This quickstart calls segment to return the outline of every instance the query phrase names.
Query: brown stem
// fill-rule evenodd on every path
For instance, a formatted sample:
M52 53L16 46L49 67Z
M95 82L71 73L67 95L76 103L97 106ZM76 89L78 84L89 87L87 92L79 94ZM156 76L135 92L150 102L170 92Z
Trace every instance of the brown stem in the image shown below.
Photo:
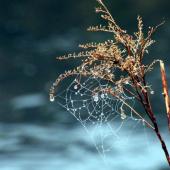
M170 157L168 152L167 147L160 133L157 122L156 118L153 113L150 106L149 105L148 110L149 114L152 115L152 122L154 126L154 130L161 144L163 150L165 154L167 161L170 167Z
M167 113L168 125L170 131L170 102L168 92L168 88L166 76L165 69L163 61L160 61L160 66L162 81L163 92L166 108Z
M156 122L153 122L155 128L155 132L162 146L162 148L165 154L167 161L170 167L170 157L165 143L160 133L158 126Z
M143 80L139 80L138 77L136 77L130 76L132 80L134 87L135 91L136 89L136 93L137 93L141 103L142 103L142 104L144 108L146 113L150 119L152 123L154 128L152 128L160 142L166 158L169 165L170 167L170 158L168 150L163 138L162 137L160 131L158 127L157 121L155 115L152 110L151 104L149 98L148 92L147 89L143 89L142 86L140 86L139 87L138 82L141 82L144 86L145 88L146 84L145 77L144 75L141 79ZM150 123L148 124L152 126L148 126L151 127L153 126ZM138 87L140 89L140 93L138 89Z
M147 115L150 119L151 121L152 119L152 118L150 114L148 113L147 109L148 103L146 103L142 95L143 95L144 92L147 92L145 91L144 90L141 86L138 86L138 84L137 84L139 80L137 81L135 81L137 80L132 77L132 81L134 85L134 87L136 91L137 95L138 94L141 104L142 104L145 111ZM146 84L144 80L144 76L142 79L143 84L146 86ZM141 92L143 92L141 95L138 89L138 87L140 88Z
M143 92L145 102L148 103L144 106L146 106L146 109L148 113L148 115L150 115L152 123L153 123L154 127L154 131L156 134L160 142L165 155L168 163L170 167L170 158L168 150L166 145L162 137L159 129L158 126L156 118L152 110L152 109L149 98L148 93L147 91L143 91L142 94ZM144 84L146 84L145 82L145 78L144 80Z

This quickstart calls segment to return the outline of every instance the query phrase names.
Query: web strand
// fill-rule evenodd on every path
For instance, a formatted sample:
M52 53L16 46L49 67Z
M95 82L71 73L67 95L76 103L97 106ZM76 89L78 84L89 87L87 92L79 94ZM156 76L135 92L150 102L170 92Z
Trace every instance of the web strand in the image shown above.
M141 118L136 116L133 112L133 106L135 103L134 97L128 96L123 90L119 97L115 97L109 94L104 92L104 89L109 88L109 82L101 80L91 76L92 77L83 78L78 74L73 81L69 85L65 90L60 93L56 92L55 97L59 104L74 116L80 123L85 129L91 138L97 150L104 159L106 153L113 149L113 144L112 140L119 140L119 133L122 128L126 122L130 120L137 121L137 123L142 122ZM126 107L130 105L130 103L132 107ZM116 86L112 89L116 88Z

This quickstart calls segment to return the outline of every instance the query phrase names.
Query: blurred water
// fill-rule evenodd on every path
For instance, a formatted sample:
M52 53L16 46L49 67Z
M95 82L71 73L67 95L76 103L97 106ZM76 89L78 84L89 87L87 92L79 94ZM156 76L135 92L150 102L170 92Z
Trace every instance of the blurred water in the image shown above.
M112 151L107 154L105 161L100 157L91 140L88 135L85 131L81 126L75 126L74 128L70 128L69 125L47 125L15 124L0 124L0 170L70 170L92 170L96 169L101 170L149 170L159 170L168 169L167 164L160 146L153 134L152 134L146 129L147 133L143 133L142 134L143 130L139 130L138 133L131 133L131 135L128 135L128 141L127 138L127 134L126 130L123 131L119 143L117 140L114 144Z

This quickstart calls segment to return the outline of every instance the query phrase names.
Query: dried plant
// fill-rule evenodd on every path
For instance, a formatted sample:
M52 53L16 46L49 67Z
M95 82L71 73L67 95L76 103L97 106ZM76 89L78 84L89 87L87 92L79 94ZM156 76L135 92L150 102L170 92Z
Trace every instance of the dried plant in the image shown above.
M55 82L50 90L50 100L54 102L55 96L55 90L60 82L64 79L74 75L80 75L86 77L91 76L105 80L109 82L111 86L102 89L98 88L93 89L94 93L104 92L115 97L122 102L133 111L136 116L142 119L145 124L154 131L157 137L161 144L163 150L165 154L167 160L170 166L170 157L165 143L162 137L158 126L156 117L154 113L150 102L149 95L153 93L151 87L147 84L146 79L146 74L152 70L155 63L159 61L161 68L162 81L163 87L163 91L166 105L168 122L170 129L170 109L168 93L168 89L166 81L166 76L163 62L160 60L154 60L151 64L147 65L143 64L143 59L148 52L148 48L155 42L152 38L153 33L157 30L157 28L163 24L164 22L154 27L150 27L146 36L144 35L143 30L143 24L142 19L139 15L137 18L138 24L138 31L133 34L135 35L130 35L117 24L110 13L105 5L101 0L97 0L99 5L96 9L96 13L99 13L100 17L107 23L105 26L100 25L98 26L92 26L88 28L88 31L97 32L97 31L106 32L112 33L114 39L99 43L94 42L80 45L78 46L84 49L83 51L77 54L73 53L66 56L62 56L58 58L59 60L76 59L80 58L82 61L81 65L73 70L67 71L59 76ZM136 99L136 101L140 102L144 109L148 119L145 118L139 113L131 106L122 99L121 94L125 91ZM119 70L119 78L117 78L115 74L115 70ZM130 88L127 87L127 84L130 85ZM116 86L116 88L112 88L112 86Z

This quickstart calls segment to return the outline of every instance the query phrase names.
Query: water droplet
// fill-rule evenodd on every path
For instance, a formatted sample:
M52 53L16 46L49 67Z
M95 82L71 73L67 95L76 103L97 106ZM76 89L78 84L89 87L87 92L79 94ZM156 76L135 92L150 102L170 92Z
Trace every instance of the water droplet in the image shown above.
M106 69L106 70L109 74L111 71L110 69Z
M76 85L75 84L74 89L77 89L79 87Z
M153 89L151 92L150 90L150 94L154 94L154 93Z
M125 84L129 84L129 82L127 81L125 81Z
M104 98L104 94L101 94L101 98Z
M143 119L142 122L143 126L145 126L145 121Z
M50 96L50 101L53 102L55 101L55 99L53 95Z
M123 121L126 117L126 114L122 113L121 115L121 119L123 119Z
M93 96L94 101L97 102L98 102L99 98L98 99L98 95L94 95L96 96Z

